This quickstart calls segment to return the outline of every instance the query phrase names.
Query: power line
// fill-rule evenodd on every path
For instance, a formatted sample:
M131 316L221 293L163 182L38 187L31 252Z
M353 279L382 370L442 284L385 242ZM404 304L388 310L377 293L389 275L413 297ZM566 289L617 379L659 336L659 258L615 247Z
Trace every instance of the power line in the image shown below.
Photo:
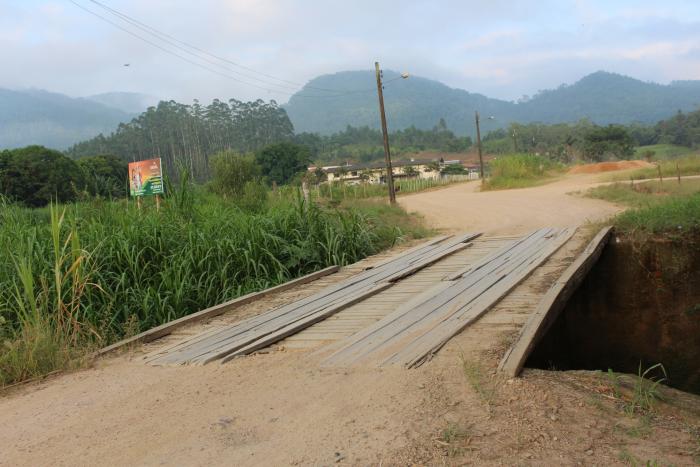
M130 16L106 5L96 0L88 0L91 2L126 21L142 29L148 30L150 34L158 36L162 38L166 38L176 42L184 46L211 57L221 61L268 78L292 85L297 86L305 86L304 84L295 82L280 78L264 73L228 59L212 53L172 36ZM307 88L317 90L329 92L337 92L337 90L305 85ZM248 76L253 79L260 79L242 73L244 76Z
M264 80L235 70L207 59L173 42L177 42L201 53L225 62L280 81L301 86L307 89L312 89L327 92L333 92L337 94L314 95L271 89L222 72L183 56L105 17L94 11L87 8L74 0L68 0L81 9L105 22L150 45L181 60L237 82L270 92L288 96L307 98L335 98L354 94L374 92L374 89L364 89L348 91L326 89L306 85L306 86L259 72L208 52L179 40L95 0L89 1L104 9L117 18L153 36L158 40L165 42L177 50L188 54L198 59L240 75L246 78L258 81L269 86L275 86L280 88L295 89L289 86ZM397 77L386 82L389 83L401 77Z

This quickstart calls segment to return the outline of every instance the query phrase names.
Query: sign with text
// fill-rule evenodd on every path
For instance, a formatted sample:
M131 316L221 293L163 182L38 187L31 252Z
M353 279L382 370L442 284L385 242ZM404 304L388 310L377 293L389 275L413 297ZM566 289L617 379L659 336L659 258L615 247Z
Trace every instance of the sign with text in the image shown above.
M164 193L161 163L161 159L158 158L128 163L130 192L131 196L145 196L162 194Z

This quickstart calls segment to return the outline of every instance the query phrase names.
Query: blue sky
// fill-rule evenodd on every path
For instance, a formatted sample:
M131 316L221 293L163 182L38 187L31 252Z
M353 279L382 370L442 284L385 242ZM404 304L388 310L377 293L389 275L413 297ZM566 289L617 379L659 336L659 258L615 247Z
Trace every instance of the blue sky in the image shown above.
M105 4L183 41L263 73L295 83L303 83L317 75L350 69L370 69L376 59L389 68L443 81L450 86L509 100L574 81L599 69L662 83L678 79L700 79L700 1L516 1L306 0L100 0ZM112 91L131 91L184 101L196 98L207 101L214 97L248 99L259 97L285 102L295 86L254 73L257 81L218 67L221 72L278 92L256 88L194 66L151 46L85 12L67 0L0 0L0 86L16 88L38 87L77 96ZM74 1L109 18L108 14L88 0ZM283 84L284 88L272 86L268 82Z

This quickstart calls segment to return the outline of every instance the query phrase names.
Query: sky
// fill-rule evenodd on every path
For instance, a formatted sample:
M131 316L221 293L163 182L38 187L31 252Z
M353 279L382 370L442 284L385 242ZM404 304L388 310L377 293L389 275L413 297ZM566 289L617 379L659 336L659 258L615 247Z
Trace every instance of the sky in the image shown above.
M383 67L441 81L449 86L508 100L574 82L589 73L604 70L664 84L673 80L700 79L700 1L554 0L462 0L424 1L402 0L99 0L104 5L168 36L159 38L120 20L91 0L0 0L0 87L45 89L74 96L120 91L144 93L158 98L190 102L195 98L207 102L214 98L248 100L258 98L286 102L290 95L315 76L346 70L371 70L376 59ZM212 54L173 47L177 39ZM76 3L120 26L122 30L80 8Z

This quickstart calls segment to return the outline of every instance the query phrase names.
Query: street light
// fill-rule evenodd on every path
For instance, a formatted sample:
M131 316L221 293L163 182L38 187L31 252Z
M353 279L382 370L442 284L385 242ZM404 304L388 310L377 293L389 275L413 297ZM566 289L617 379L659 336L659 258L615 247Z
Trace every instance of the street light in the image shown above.
M393 170L391 162L390 150L387 126L384 105L383 90L382 77L382 73L380 69L379 62L375 62L375 67L377 86L381 124L383 136L383 143L384 147L386 168L388 189L389 193L389 199L391 204L396 204L396 198L393 180ZM407 79L410 75L406 72L402 72L400 76L403 79Z

